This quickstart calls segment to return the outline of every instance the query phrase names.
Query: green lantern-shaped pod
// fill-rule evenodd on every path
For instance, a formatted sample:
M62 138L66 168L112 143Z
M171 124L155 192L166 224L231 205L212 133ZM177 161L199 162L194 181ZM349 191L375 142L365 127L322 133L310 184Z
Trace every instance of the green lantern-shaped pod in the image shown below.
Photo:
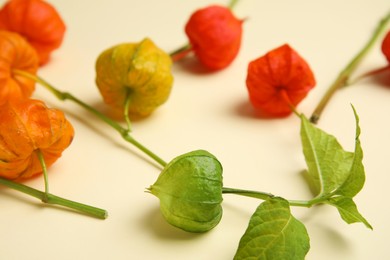
M167 100L171 91L173 80L173 76L171 72L172 61L169 55L155 45L149 38L147 38L137 43L125 43L114 46L106 50L100 54L96 62L96 83L103 98L105 103L120 113L123 113L127 99L130 99L130 104L128 108L128 112L131 117L144 117L150 114Z
M148 190L160 199L160 209L165 219L172 225L189 232L205 232L215 227L219 222L222 216L222 166L215 156L204 150L197 150L179 156L172 160L163 170L156 181Z

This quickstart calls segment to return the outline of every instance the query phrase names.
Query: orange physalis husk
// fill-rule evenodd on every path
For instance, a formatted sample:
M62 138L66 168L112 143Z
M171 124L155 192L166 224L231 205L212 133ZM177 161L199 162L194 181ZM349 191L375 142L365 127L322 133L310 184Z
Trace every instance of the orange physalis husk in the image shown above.
M242 34L242 25L243 21L236 18L229 8L216 5L212 5L194 12L191 16L185 27L185 31L189 39L192 49L199 60L204 66L212 70L220 70L230 65L237 55L240 49Z
M20 102L6 103L0 106L0 176L10 179L21 180L32 177L42 172L42 168L36 152L39 149L43 156L47 167L53 164L61 155L64 149L70 145L74 135L74 130L71 124L60 110L48 108L42 101L29 99Z
M315 86L316 82L313 74L307 62L295 51L287 44L285 44L269 52L263 56L249 63L246 83L249 94L249 98L253 106L259 111L262 116L269 117L284 117L290 115L295 107L305 98L308 92Z
M17 101L23 99L29 98L32 94L35 88L35 81L18 75L13 74L13 70L20 70L35 75L38 69L39 63L39 59L36 52L23 37L16 33L0 30L0 105L9 101Z
M384 38L384 40L382 42L381 48L382 52L385 56L388 62L390 63L390 31L389 31Z
M117 45L106 50L100 54L96 62L96 83L103 98L105 103L116 110L118 112L123 114L127 98L130 98L130 104L128 108L129 115L134 118L147 116L168 99L173 83L173 77L171 71L172 60L170 56L156 46L150 39L147 38L138 43L126 43Z
M66 28L65 24L59 14L53 6L46 1L38 0L9 0L2 8L0 11L0 29L3 29L16 32L24 36L27 40L36 50L39 56L41 66L42 65L48 62L51 52L60 46L63 40Z

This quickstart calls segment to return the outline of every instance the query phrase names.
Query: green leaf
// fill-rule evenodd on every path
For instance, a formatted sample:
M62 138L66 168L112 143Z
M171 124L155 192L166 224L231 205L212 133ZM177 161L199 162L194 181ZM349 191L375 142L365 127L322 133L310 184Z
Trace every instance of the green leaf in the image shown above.
M285 259L292 260L299 260L304 259L310 247L309 238L305 226L299 221L291 215L289 202L284 199L280 198L273 198L262 202L252 216L247 229L245 233L241 239L234 259L254 259L281 260Z
M356 121L355 150L351 168L349 169L348 177L344 182L338 189L335 194L337 194L352 198L363 188L365 181L365 173L364 166L362 162L363 158L363 152L361 146L359 137L361 132L359 124L359 118L353 106L352 106Z
M368 222L358 211L356 205L352 199L347 197L339 196L341 197L333 198L329 199L329 203L337 208L342 218L345 222L349 224L359 222L363 223L367 228L373 229L371 225Z
M308 168L308 174L315 187L319 192L316 197L326 196L338 190L344 194L345 193L356 194L359 187L363 187L360 182L352 176L355 170L359 170L359 157L361 153L358 150L360 146L357 147L356 157L354 153L345 151L334 136L327 133L310 123L306 117L302 114L301 119L301 139L305 158ZM359 127L356 133L360 132Z

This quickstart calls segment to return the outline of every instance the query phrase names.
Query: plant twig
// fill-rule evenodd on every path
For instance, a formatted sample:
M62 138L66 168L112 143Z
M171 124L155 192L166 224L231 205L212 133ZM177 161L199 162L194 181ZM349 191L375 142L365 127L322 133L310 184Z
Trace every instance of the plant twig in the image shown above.
M38 76L33 75L27 72L19 70L14 70L13 72L18 75L26 77L35 81L47 89L52 93L60 100L71 100L96 116L104 122L116 130L121 136L124 140L130 143L154 160L159 164L164 167L167 163L162 159L131 136L129 130L123 127L118 123L110 118L101 113L91 106L85 103L71 94L67 92L62 92L46 81Z
M98 208L84 204L73 201L51 194L47 192L43 192L23 184L19 183L0 177L0 184L29 195L39 199L43 202L49 204L54 204L66 207L91 216L101 219L105 219L109 216L106 210Z
M379 23L371 37L361 50L340 73L336 79L327 91L315 109L310 118L310 121L315 124L319 121L321 115L324 109L336 91L342 87L346 85L351 75L356 69L363 59L367 54L384 30L390 20L390 11Z

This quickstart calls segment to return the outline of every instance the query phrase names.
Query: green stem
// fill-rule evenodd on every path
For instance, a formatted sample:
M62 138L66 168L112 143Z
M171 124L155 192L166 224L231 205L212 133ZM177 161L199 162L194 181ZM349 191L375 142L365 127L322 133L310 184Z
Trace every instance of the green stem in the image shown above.
M45 192L46 198L43 199L43 202L47 202L47 200L49 193L49 184L47 170L46 164L42 153L40 149L36 150L36 152L37 155L42 168L42 172L44 177L45 188Z
M265 200L275 197L273 194L264 192L248 190L232 188L224 187L222 189L222 193L225 194L234 194L249 197L256 198L260 199Z
M299 113L295 106L292 103L285 89L283 89L279 91L279 94L284 101L289 107L294 114L299 117L301 116L301 113Z
M384 30L387 24L390 20L390 12L380 22L374 32L372 36L366 44L361 50L340 73L336 79L333 83L329 88L319 103L312 114L310 121L313 123L317 123L324 109L336 91L347 84L351 74L355 71L357 67L363 59L367 54L379 37Z
M131 122L129 116L129 108L131 101L131 97L130 92L132 91L128 90L127 89L126 101L125 99L124 113L124 117L127 124L127 128L129 132L130 132L132 128L131 126Z
M144 153L153 159L162 166L165 167L167 164L164 160L159 157L154 153L140 143L136 140L128 133L125 134L121 137L126 141L132 144Z
M171 58L173 61L174 62L178 61L185 57L187 55L192 51L192 47L191 45L187 43L181 47L173 51L169 54Z
M89 105L80 100L71 94L67 92L62 92L57 89L52 85L47 82L43 79L38 76L33 75L27 72L19 70L13 70L14 74L26 77L33 80L41 85L47 89L52 93L60 100L64 101L65 100L70 100L74 102L93 114L117 131L122 137L126 141L130 143L146 154L162 166L165 167L167 163L155 154L133 138L130 134L128 129L123 128L120 124L106 116Z
M27 186L23 184L14 182L10 180L0 177L0 184L21 192L32 196L39 199L43 202L49 204L54 204L66 207L97 218L102 219L106 219L108 215L106 210L98 208L84 204L76 202L56 196L52 194L40 191L36 189Z
M269 193L258 191L240 189L224 187L222 189L222 193L225 194L233 194L248 197L255 198L263 200L267 200L276 197L276 196L270 193ZM311 207L317 204L319 204L326 203L327 199L329 199L330 196L326 197L317 197L310 200L288 200L288 201L291 206L304 207L310 208Z
M234 9L235 5L237 4L239 0L231 0L228 5L227 5L229 9Z

